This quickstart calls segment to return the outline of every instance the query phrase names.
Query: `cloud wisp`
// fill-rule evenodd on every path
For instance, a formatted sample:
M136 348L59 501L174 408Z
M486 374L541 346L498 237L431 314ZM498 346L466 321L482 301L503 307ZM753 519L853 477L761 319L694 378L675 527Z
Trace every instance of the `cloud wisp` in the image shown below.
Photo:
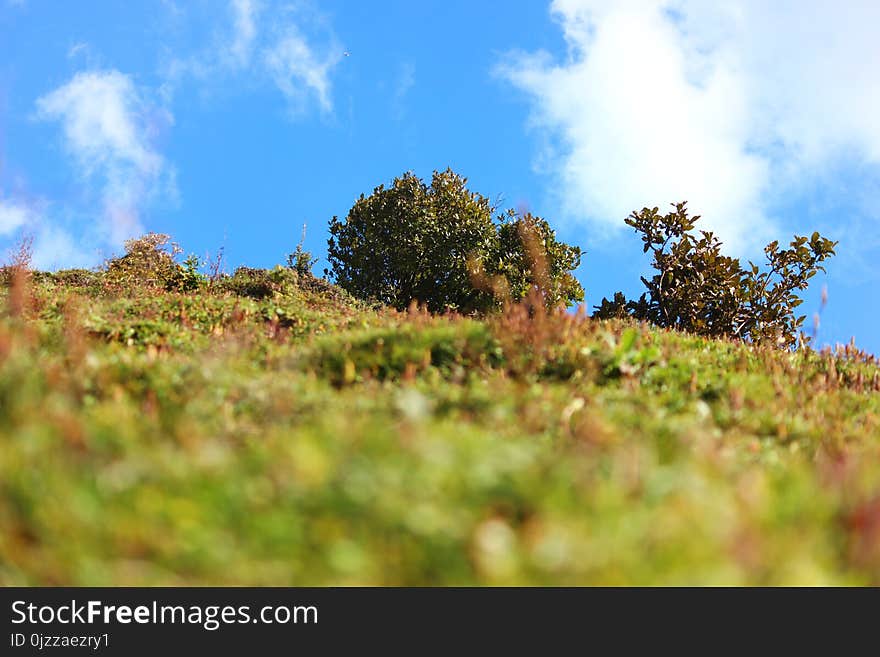
M74 203L28 203L16 196L0 196L0 237L9 238L22 231L34 235L34 264L43 268L93 264L102 255L117 252L126 239L145 232L145 215L157 200L176 201L175 170L158 149L157 140L175 121L169 109L180 85L222 83L245 76L260 83L275 85L284 97L292 116L301 115L315 104L323 115L333 112L331 75L343 52L324 17L295 5L280 5L269 0L228 0L221 25L214 30L210 45L191 57L174 57L160 73L162 82L156 90L139 84L130 76L117 70L89 67L35 101L35 119L60 126L63 148L82 190ZM178 26L185 20L196 19L197 8L166 1L165 6ZM76 42L68 52L69 60L83 55L90 60L88 43Z
M392 92L390 101L392 118L398 121L402 120L406 114L406 98L411 89L415 86L416 80L415 74L417 70L413 61L407 61L400 64L398 75Z
M0 237L6 237L15 234L18 230L32 225L36 222L38 215L32 207L14 198L4 198L0 197Z
M252 81L274 84L286 100L293 116L302 116L313 102L324 115L333 111L332 73L343 57L343 49L324 19L316 14L312 15L295 6L281 6L268 0L229 0L227 7L227 23L215 32L210 46L191 56L173 58L167 66L165 92L168 98L186 78L196 79L204 83L241 75L246 72ZM317 38L323 32L324 39Z
M326 113L332 110L330 73L340 60L342 56L340 49L336 48L322 55L316 54L296 27L288 26L283 35L270 47L264 53L265 64L275 83L291 105L294 112L300 112L305 107L310 95L314 96L321 110Z
M747 251L779 230L771 209L783 193L795 189L842 158L880 164L880 84L869 62L880 61L873 25L880 24L880 4L833 6L814 0L770 4L753 0L722 4L675 0L555 0L550 8L565 37L567 56L555 59L547 53L509 53L499 65L499 74L528 95L532 108L530 123L547 145L538 165L558 180L561 204L570 220L587 224L598 235L609 235L633 209L687 199L693 212L704 215L703 226L717 231L733 251Z
M233 34L229 50L234 62L241 67L249 62L257 35L257 27L256 23L259 7L254 0L231 0L231 8L233 16Z
M144 90L138 88L130 77L116 70L80 72L68 82L37 100L37 119L59 123L62 131L64 149L74 164L77 176L100 205L100 219L88 228L89 240L93 242L92 246L118 248L124 240L143 232L142 211L160 193L173 193L169 180L173 170L152 143L155 137L173 121L171 114L165 109L149 101ZM70 236L60 238L60 226L46 226L43 231L54 236L50 241L61 244L68 244L76 240ZM40 235L36 249L40 249Z

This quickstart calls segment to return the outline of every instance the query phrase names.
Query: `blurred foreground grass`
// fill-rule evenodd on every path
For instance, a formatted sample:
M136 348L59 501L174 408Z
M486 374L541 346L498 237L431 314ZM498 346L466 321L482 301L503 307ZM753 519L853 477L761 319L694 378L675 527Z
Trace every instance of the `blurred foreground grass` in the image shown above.
M0 585L663 584L880 584L880 384L874 359L848 347L835 353L781 352L629 325L515 310L486 321L369 309L334 290L285 283L257 296L233 287L183 294L147 290L114 291L69 276L37 274L29 285L4 290L0 326Z

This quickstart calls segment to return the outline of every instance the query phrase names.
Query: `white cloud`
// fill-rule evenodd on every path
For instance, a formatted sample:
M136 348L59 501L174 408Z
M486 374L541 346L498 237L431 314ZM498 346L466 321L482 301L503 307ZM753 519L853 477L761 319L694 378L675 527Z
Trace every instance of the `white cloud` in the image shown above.
M413 62L409 61L401 64L398 75L391 98L391 110L392 116L395 120L399 120L403 119L406 113L406 96L415 84L415 74L416 68Z
M257 33L256 18L258 7L254 0L231 0L231 6L233 17L233 37L230 46L230 52L235 62L239 65L244 65L249 61Z
M0 197L0 237L19 238L33 237L33 249L31 265L40 270L54 269L60 266L90 266L95 264L97 251L90 253L88 249L83 247L82 240L78 241L74 239L68 230L52 222L49 217L48 204L45 200L10 197L4 198ZM17 242L13 239L8 244L7 254L17 251ZM88 227L86 233L92 232Z
M0 237L4 237L10 235L21 228L33 224L36 219L36 213L33 208L26 204L17 200L0 198Z
M72 59L79 55L83 55L88 56L90 48L89 44L85 42L77 42L68 49L67 58Z
M273 83L280 90L295 114L301 114L313 100L323 112L333 111L331 73L341 59L343 52L325 18L304 4L282 4L268 0L229 0L227 7L228 22L214 32L211 45L189 56L172 58L165 66L165 83L161 92L169 101L179 85L188 78L205 83L228 81L231 76L241 76L244 71L248 74L248 83Z
M716 230L734 250L749 248L777 230L769 208L779 196L842 157L880 163L880 83L875 72L880 53L875 31L880 22L880 3L829 4L815 0L769 3L752 0L710 4L696 0L555 0L551 10L561 26L569 50L561 62L544 53L508 55L500 68L501 74L530 96L533 110L530 123L549 141L542 163L561 183L559 192L569 216L586 222L600 233L609 233L633 209L687 199L693 212L704 215L703 226Z
M289 25L283 34L265 53L265 63L276 84L296 110L302 109L310 95L314 95L322 111L328 112L332 109L330 73L343 56L339 47L331 47L327 52L320 54L316 52L295 26Z
M87 268L95 265L98 254L98 249L90 249L84 245L82 240L76 238L67 230L59 226L48 224L42 227L35 239L32 261L32 267L43 271L77 267Z
M37 100L38 117L44 120L57 120L62 124L66 149L73 158L84 181L97 185L103 214L99 233L110 246L120 246L125 239L143 232L141 214L144 207L161 189L167 175L167 164L151 143L157 132L173 120L167 111L150 104L128 76L115 70L78 73L71 81Z

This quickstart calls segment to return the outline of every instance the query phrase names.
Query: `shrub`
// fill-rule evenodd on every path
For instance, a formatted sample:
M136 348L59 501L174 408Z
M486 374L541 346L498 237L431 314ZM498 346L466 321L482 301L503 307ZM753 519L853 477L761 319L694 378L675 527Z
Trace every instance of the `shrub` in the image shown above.
M287 268L297 273L299 279L309 280L315 278L313 273L312 268L318 259L313 257L311 253L304 248L306 233L306 225L303 226L301 239L294 252L287 255Z
M278 266L271 270L250 268L242 266L236 269L232 276L227 276L219 280L218 284L220 288L238 296L260 299L271 297L277 293L282 294L296 286L298 282L296 274L289 269Z
M87 269L75 268L73 269L58 270L51 275L51 280L57 284L68 287L85 287L98 286L102 281L103 276L101 272L94 271Z
M151 232L141 237L128 240L124 244L126 255L109 260L106 267L108 280L113 283L129 286L136 285L144 285L154 287L162 287L177 274L178 266L173 258L182 251L178 246L170 241L170 236Z
M328 256L336 283L358 298L376 301L402 309L416 299L434 312L451 309L466 313L487 310L502 301L497 296L502 286L485 284L503 277L506 282L504 293L521 299L535 279L521 235L524 229L535 230L547 256L547 273L554 280L546 288L553 291L547 298L548 303L566 303L583 299L583 290L568 272L580 262L580 249L560 243L545 220L529 215L520 218L511 210L495 220L494 209L486 197L468 190L466 179L448 169L443 172L434 172L430 186L410 172L395 179L390 187L378 186L369 197L361 195L344 220L331 219Z
M202 265L202 261L196 254L190 254L184 261L182 266L179 266L176 275L166 282L166 289L187 292L197 290L208 283L208 277L198 271Z
M20 238L10 254L10 261L6 264L0 266L0 285L10 287L17 278L23 280L27 278L31 275L31 262L33 255L33 243L34 237L30 234L23 234Z
M287 255L287 268L297 273L298 277L303 278L309 278L313 277L312 266L317 262L317 258L314 258L311 253L303 248L302 244L298 244L294 252Z
M656 207L632 213L625 221L641 235L645 252L652 251L652 265L657 272L650 280L641 278L648 291L637 301L627 301L621 292L616 293L613 300L603 299L593 317L607 318L628 316L700 335L734 337L791 348L797 344L804 316L795 317L794 311L802 302L796 291L807 289L808 281L819 271L825 271L821 263L833 255L836 243L814 232L810 238L795 236L787 249L780 249L777 241L772 242L764 249L768 267L764 272L752 262L744 269L739 260L721 254L721 242L710 232L700 230L699 237L693 233L699 216L689 217L685 202L674 204L675 211L661 216Z
M125 287L155 287L178 291L189 291L197 289L207 282L207 278L198 271L201 263L199 258L193 254L187 257L182 267L175 259L183 251L176 243L172 242L169 235L150 232L144 236L128 240L124 244L126 255L108 260L106 267L106 280L112 284L121 285Z
M45 272L35 273L35 276L40 276L40 281L65 288L74 289L79 293L84 293L90 296L98 296L105 291L105 272L77 268L72 269L60 270L53 273Z

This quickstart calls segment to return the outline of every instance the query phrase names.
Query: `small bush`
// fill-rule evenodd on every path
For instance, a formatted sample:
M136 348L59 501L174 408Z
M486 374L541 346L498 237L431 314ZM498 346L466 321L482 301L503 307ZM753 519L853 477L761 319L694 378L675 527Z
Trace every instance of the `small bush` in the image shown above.
M302 244L299 244L293 253L288 254L287 259L287 267L291 270L297 273L300 278L308 278L313 277L312 268L318 259L313 257L311 253L303 248Z
M67 287L91 287L100 285L103 278L103 273L85 269L68 269L54 272L51 276L53 283Z
M105 272L78 268L73 269L59 270L55 272L35 272L35 282L44 283L50 285L74 290L78 293L83 293L93 297L99 296L105 292L107 287L105 277Z
M641 278L648 291L637 301L629 301L618 291L612 300L603 299L593 316L605 319L629 316L661 326L713 337L726 336L791 348L796 346L805 316L795 317L793 310L803 302L796 293L807 288L809 279L825 268L820 264L833 255L836 243L814 232L811 237L795 236L788 249L780 249L777 241L771 242L764 250L767 260L766 271L749 261L749 268L742 268L739 260L721 254L721 243L711 232L701 231L696 236L694 229L699 216L689 217L685 202L674 204L675 211L661 216L656 207L632 213L625 221L641 235L645 252L652 251L652 265L658 273L650 279Z
M27 279L31 274L31 262L33 255L33 236L29 234L24 234L20 238L16 246L12 249L8 263L0 266L0 285L10 287L16 279Z
M297 274L289 269L278 266L271 270L250 268L242 266L236 269L231 277L227 276L219 280L217 284L220 289L227 291L238 296L260 299L271 297L278 293L284 293L289 289L297 286L298 282Z
M166 289L187 292L200 289L208 283L208 277L198 271L202 264L202 262L198 256L191 254L184 260L183 265L179 267L176 275L166 283Z
M124 243L126 255L108 260L105 279L109 283L127 288L139 287L162 288L171 291L192 291L198 289L207 283L207 277L198 271L202 263L196 255L189 255L181 266L175 259L183 251L168 235L151 232L141 237L128 240Z
M182 251L178 246L170 241L170 236L151 232L139 238L127 240L125 246L126 255L111 259L106 266L108 280L113 283L128 286L144 285L150 287L165 287L166 283L177 275L179 267L173 258Z

